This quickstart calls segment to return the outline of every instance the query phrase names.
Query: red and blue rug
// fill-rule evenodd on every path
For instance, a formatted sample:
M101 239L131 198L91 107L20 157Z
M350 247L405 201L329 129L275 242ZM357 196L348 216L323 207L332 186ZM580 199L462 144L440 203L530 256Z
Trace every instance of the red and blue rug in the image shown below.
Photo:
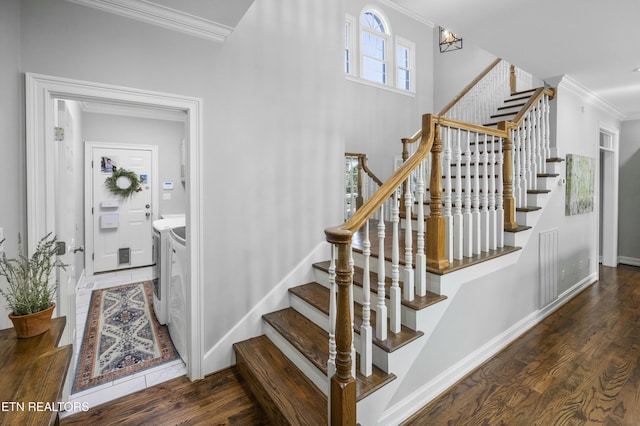
M152 312L152 284L148 281L93 291L92 295L76 370L72 393L77 393L90 388L178 359L178 355L172 343L166 326L160 325Z

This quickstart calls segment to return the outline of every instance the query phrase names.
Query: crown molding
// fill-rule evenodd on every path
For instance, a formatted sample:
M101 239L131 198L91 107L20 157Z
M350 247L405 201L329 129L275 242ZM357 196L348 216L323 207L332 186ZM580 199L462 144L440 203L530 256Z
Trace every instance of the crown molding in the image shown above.
M604 111L621 121L626 119L625 115L604 99L568 75L558 76L544 81L554 87L565 89L574 94L584 99L598 108Z
M397 11L419 22L432 28L435 28L436 25L432 22L428 20L424 17L405 7L398 4L391 0L377 0L381 3L392 9Z
M87 6L158 26L216 42L223 43L233 30L231 27L163 6L154 3L146 0L67 0L67 1Z

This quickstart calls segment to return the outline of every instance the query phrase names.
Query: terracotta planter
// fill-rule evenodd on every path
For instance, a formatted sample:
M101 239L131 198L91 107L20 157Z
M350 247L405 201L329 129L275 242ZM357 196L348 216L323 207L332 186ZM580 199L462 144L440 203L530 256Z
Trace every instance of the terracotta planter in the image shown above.
M50 327L52 314L55 307L55 303L52 303L48 309L28 315L15 316L11 314L8 315L13 324L18 338L29 338L44 333L49 330Z

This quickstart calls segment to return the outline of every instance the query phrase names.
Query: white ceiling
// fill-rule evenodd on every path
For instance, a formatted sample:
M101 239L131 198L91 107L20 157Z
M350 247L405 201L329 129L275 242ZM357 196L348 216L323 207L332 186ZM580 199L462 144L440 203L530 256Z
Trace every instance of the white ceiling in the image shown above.
M640 118L640 72L633 72L634 68L640 67L640 0L482 0L390 0L438 25L444 26L461 36L465 40L510 62L539 78L545 79L566 74L620 112L625 119Z

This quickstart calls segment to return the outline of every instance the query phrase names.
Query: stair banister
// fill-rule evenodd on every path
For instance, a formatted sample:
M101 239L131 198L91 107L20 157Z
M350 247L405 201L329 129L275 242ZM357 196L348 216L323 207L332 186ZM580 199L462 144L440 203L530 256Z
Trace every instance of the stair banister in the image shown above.
M430 152L434 140L436 116L428 114L423 116L423 136L420 145L413 156L407 159L395 172L362 206L353 216L342 225L325 229L326 238L329 243L337 246L336 279L337 291L335 336L336 346L335 373L330 380L330 416L332 424L347 425L356 425L356 384L352 374L352 358L351 354L352 338L351 311L354 307L349 304L350 288L353 284L353 274L350 262L351 245L353 234L365 224L385 202L410 176Z
M497 58L481 73L470 83L448 104L439 112L438 116L444 117L447 112L457 103L480 81L503 60L501 58Z

